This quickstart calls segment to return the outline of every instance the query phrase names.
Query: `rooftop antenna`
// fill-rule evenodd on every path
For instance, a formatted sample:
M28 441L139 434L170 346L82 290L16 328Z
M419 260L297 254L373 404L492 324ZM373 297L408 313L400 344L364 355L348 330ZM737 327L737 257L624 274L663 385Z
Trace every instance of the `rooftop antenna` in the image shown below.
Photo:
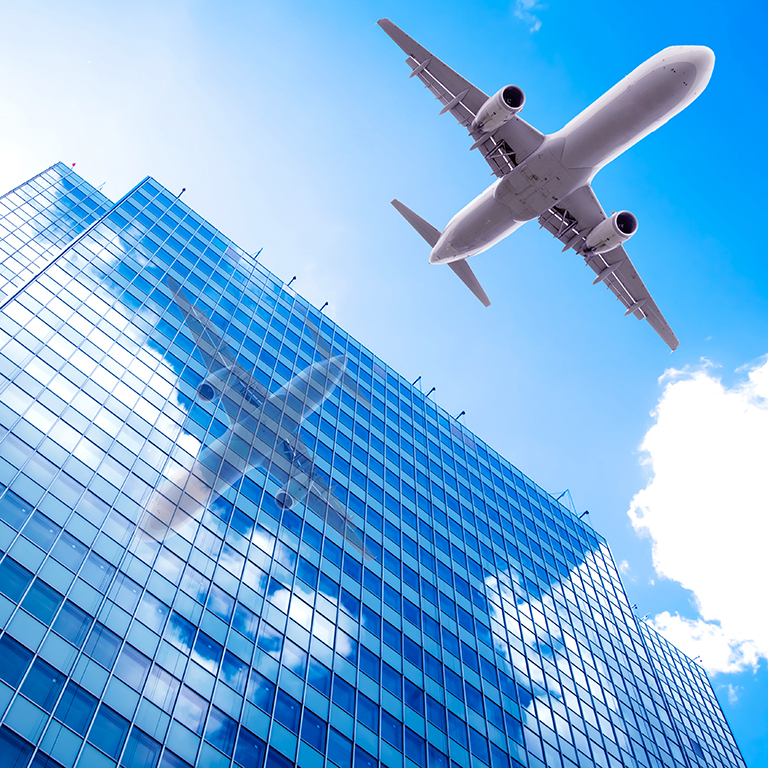
M421 375L419 376L418 376L416 380L412 382L412 386L416 386L417 383L421 381L422 377Z
M329 302L327 300L322 306L319 311L322 313L324 309L328 306Z
M465 410L463 410L455 417L457 421L463 416L466 414Z
M287 285L286 288L290 287L291 285L297 278L296 276L293 276Z
M426 395L425 398L429 398L431 394L435 391L436 387L433 386Z
M578 519L581 519L586 516L589 515L589 510L586 510L578 516Z
M177 199L181 197L186 190L186 187L184 187L179 194L178 193Z
M576 510L575 504L572 497L570 490L567 488L556 497L556 501L561 502L559 501L565 497L565 502L563 502L563 506L564 506L572 513L574 517L578 517Z

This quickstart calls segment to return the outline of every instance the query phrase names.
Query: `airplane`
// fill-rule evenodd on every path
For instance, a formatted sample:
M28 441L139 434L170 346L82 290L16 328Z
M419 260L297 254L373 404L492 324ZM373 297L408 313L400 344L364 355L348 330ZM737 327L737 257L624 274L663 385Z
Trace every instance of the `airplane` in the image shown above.
M515 85L505 86L490 98L420 45L388 19L381 19L378 24L407 55L406 64L444 106L440 114L450 112L475 141L470 149L479 149L497 180L451 219L441 233L396 199L391 203L431 247L430 264L447 264L486 307L491 303L466 260L488 249L533 218L564 244L563 251L572 248L596 274L594 284L604 283L626 307L625 313L647 321L673 351L679 343L622 246L638 231L637 218L626 209L607 215L590 187L592 179L601 168L689 105L707 87L714 65L714 53L705 46L669 46L645 62L556 133L544 135L517 116L526 102L523 90Z
M344 354L332 355L319 339L319 331L307 320L306 327L323 357L294 376L278 390L271 392L250 372L241 367L207 316L191 304L178 283L167 275L165 281L207 367L208 374L198 387L196 395L199 401L220 405L228 417L229 430L200 452L191 469L179 467L154 490L138 526L144 538L162 538L167 528L177 531L197 517L218 497L255 467L263 467L282 486L274 498L279 509L290 510L309 497L314 509L327 509L328 520L357 549L368 558L374 557L366 548L362 536L350 518L350 513L315 466L313 454L297 434L302 421L318 409L339 385L349 388L364 404L370 405L345 372L347 358Z

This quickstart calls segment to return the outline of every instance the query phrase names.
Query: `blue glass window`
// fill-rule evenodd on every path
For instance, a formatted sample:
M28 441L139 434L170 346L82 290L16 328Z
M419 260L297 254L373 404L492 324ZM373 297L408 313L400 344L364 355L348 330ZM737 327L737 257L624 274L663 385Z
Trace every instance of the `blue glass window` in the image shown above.
M182 686L177 701L174 714L176 719L198 735L202 735L202 730L207 710L207 704L205 700L186 686Z
M207 606L210 611L227 623L231 620L234 607L234 598L214 584L211 588L207 602Z
M221 679L240 694L244 695L248 677L248 667L242 660L228 651L226 651L223 659L221 675Z
M270 747L269 753L267 759L265 768L295 768L294 763L273 747Z
M238 603L236 606L233 624L234 629L235 629L253 642L256 638L256 631L258 622L258 618L252 611Z
M114 663L121 645L121 640L116 634L100 623L96 623L89 637L85 647L85 652L95 660L110 670ZM66 603L59 616L60 619L67 605Z
M301 739L323 754L325 750L326 731L327 727L325 721L316 715L310 710L305 708L303 718L301 730Z
M313 657L311 657L309 666L308 683L326 696L330 696L331 682L331 671Z
M387 741L398 749L402 751L402 723L384 709L381 713L381 723L382 737Z
M35 511L30 519L22 531L23 535L35 543L41 548L46 551L50 549L53 543L62 529L39 511Z
M333 690L333 702L351 714L354 714L355 698L355 689L347 683L338 675L334 675Z
M340 768L351 768L352 750L352 742L333 728L330 728L328 742L328 757L332 763Z
M266 750L266 746L265 742L246 729L241 727L237 742L235 754L235 763L246 768L262 768Z
M378 768L379 763L375 758L358 745L356 744L354 754L354 768Z
M33 507L22 499L12 491L8 490L0 500L0 518L17 530L20 530L32 511ZM4 488L0 485L0 494Z
M61 764L52 758L46 755L43 752L39 751L38 752L30 765L30 768L64 768Z
M410 708L423 715L424 713L424 706L423 691L421 687L416 685L407 678L404 679L405 695L405 702Z
M163 710L170 712L176 699L180 682L166 671L155 665L150 674L144 692L145 696Z
M199 664L212 673L216 674L223 652L222 646L207 635L202 632L200 632L195 643L194 648L193 657Z
M89 740L96 746L112 758L117 758L124 743L129 725L128 721L103 703L100 707L89 735Z
M30 613L46 625L50 624L63 599L63 596L46 584L38 579L36 579L24 599L22 606Z
M463 719L458 716L453 711L449 710L448 715L449 733L450 737L467 749L468 744L467 739L466 725Z
M161 633L170 610L165 604L149 592L145 592L142 597L136 612L136 617L146 625L156 632Z
M0 565L0 591L16 603L18 603L32 580L33 574L14 560L6 556Z
M123 648L119 659L115 668L115 674L130 687L137 691L141 690L147 677L151 664L151 660L129 645L127 643Z
M99 702L96 698L75 683L70 681L67 685L55 713L56 717L77 733L84 737Z
M0 755L4 768L25 768L33 751L33 747L23 739L5 726L0 727Z
M358 697L358 702L357 715L359 722L366 726L376 734L379 730L379 706L374 702L363 694L359 692Z
M469 730L470 734L470 744L472 753L481 759L485 763L489 763L488 743L486 737L470 726Z
M421 766L425 765L426 761L426 752L424 739L407 727L405 729L405 752L406 756Z
M101 592L105 592L115 573L115 567L110 564L92 550L88 555L82 568L80 575L84 580Z
M234 745L237 728L237 724L233 719L214 707L210 713L206 730L206 739L212 744L227 755L231 757Z
M385 662L382 662L382 682L385 688L399 698L402 698L402 675L395 669Z
M428 745L429 761L429 768L449 768L448 759L446 755L439 750L434 745L430 744Z
M0 639L0 658L2 661L0 664L0 678L6 682L14 688L16 688L24 675L33 655L32 652L11 638L9 635L5 634Z
M22 693L46 711L51 711L62 689L66 679L63 674L38 657L34 662L21 688Z
M269 714L272 709L275 687L273 683L268 680L252 668L248 687L247 698L255 705Z
M427 719L443 731L446 732L446 716L445 707L430 695L427 695Z
M161 745L151 737L134 726L129 737L128 742L121 763L124 768L155 768L161 749Z
M85 638L93 620L91 616L73 603L69 601L65 601L53 627L55 631L75 645L80 646Z
M175 612L172 612L164 634L165 639L181 650L188 653L191 649L195 633L195 628L191 623Z
M275 706L274 716L275 720L279 722L294 733L298 734L299 722L301 710L301 704L296 700L281 689L278 689Z
M441 662L431 654L429 652L425 652L425 670L428 676L437 681L442 687L443 683L443 666Z

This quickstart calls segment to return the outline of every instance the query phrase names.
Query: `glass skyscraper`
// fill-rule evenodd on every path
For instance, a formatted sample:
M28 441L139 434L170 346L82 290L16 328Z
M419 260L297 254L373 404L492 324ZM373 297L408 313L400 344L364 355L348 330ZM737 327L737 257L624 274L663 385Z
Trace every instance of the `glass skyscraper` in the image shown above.
M150 177L113 204L65 165L57 164L0 198L0 759L2 767L269 768L520 768L745 766L702 669L634 617L606 542L552 497Z

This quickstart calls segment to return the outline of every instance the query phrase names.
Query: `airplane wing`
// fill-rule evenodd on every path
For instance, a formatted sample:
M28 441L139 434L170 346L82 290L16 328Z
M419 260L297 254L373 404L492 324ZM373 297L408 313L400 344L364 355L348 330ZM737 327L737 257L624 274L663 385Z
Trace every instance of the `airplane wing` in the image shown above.
M334 528L367 559L375 559L373 554L366 548L362 534L356 526L350 521L350 513L341 500L333 494L332 489L315 473L309 493L316 496L328 505L327 514L327 521Z
M408 56L406 62L412 69L411 77L417 76L445 107L441 113L450 112L460 124L467 128L475 143L472 148L479 148L495 175L499 177L504 176L538 148L545 136L516 115L494 132L487 134L471 128L473 120L489 97L420 45L388 19L381 19L378 24Z
M325 340L321 335L318 329L308 316L305 318L305 327L312 339L319 354L325 359L330 359L333 355L333 351ZM364 391L345 370L342 376L341 385L360 403L366 408L370 410L372 406L365 391Z
M307 503L318 515L322 517L367 558L374 558L365 546L363 536L355 525L350 521L351 514L342 501L334 495L330 482L322 472L314 467L314 455L296 433L284 438L279 446L280 452L292 465L289 483L297 483L307 489Z
M238 364L227 343L212 326L210 319L202 312L193 306L185 296L181 286L169 275L164 278L167 285L171 291L174 302L181 311L186 325L189 329L193 336L197 347L209 371L213 371L217 368L223 368L227 370L240 380L245 388L244 392L250 389L255 391L259 398L263 401L269 392L247 371Z
M571 248L584 257L586 263L597 274L594 283L604 282L607 288L612 291L626 308L625 315L632 314L641 320L645 318L672 350L676 349L679 342L637 272L624 248L620 246L599 256L585 255L585 241L591 230L608 217L588 184L577 190L539 218L540 225L564 243L564 251Z

